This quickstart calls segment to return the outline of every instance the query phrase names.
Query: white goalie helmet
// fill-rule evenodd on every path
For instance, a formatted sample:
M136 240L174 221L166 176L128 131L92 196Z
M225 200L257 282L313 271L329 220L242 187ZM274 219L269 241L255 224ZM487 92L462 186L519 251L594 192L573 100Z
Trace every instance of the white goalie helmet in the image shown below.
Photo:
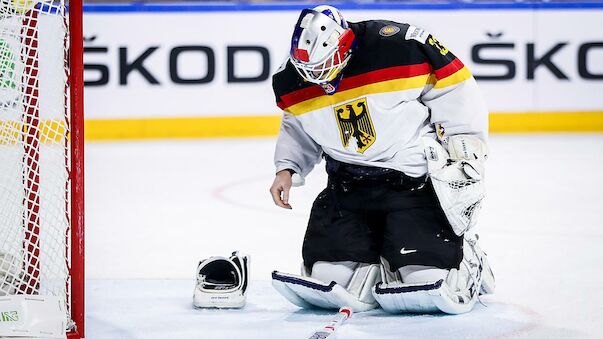
M326 5L322 5L311 9L304 9L299 18L292 37L290 59L295 68L302 78L309 82L322 85L335 79L347 64L351 56L353 42L355 37L353 32L336 8Z

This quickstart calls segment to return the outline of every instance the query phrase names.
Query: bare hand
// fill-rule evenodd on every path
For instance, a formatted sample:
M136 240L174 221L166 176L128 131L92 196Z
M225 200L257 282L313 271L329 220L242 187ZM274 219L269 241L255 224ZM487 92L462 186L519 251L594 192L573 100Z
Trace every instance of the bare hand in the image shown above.
M291 205L288 203L289 195L290 190L292 186L292 177L290 172L286 170L282 170L277 173L273 183L270 189L270 192L274 202L278 206L287 209L292 209Z

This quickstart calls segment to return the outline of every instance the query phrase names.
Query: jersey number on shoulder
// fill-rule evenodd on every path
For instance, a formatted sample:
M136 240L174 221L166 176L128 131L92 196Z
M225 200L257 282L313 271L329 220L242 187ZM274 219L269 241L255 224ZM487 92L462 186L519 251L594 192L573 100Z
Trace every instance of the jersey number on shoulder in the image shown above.
M434 47L438 49L441 55L445 55L450 51L445 47L436 39L432 36L429 36L428 41L429 44Z

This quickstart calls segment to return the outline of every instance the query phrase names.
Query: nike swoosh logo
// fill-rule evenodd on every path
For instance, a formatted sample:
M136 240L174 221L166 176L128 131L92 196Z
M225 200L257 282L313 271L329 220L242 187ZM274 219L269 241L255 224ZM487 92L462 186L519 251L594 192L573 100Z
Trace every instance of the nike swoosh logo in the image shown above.
M407 254L417 252L417 250L407 250L404 248L403 247L400 251L400 254L404 255Z

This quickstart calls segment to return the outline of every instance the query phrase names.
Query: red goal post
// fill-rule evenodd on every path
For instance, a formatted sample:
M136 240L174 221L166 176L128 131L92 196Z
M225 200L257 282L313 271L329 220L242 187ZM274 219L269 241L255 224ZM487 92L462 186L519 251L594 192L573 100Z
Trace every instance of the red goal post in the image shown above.
M18 333L36 337L59 338L84 338L84 171L83 71L82 0L71 0L68 7L64 0L0 0L0 337Z

